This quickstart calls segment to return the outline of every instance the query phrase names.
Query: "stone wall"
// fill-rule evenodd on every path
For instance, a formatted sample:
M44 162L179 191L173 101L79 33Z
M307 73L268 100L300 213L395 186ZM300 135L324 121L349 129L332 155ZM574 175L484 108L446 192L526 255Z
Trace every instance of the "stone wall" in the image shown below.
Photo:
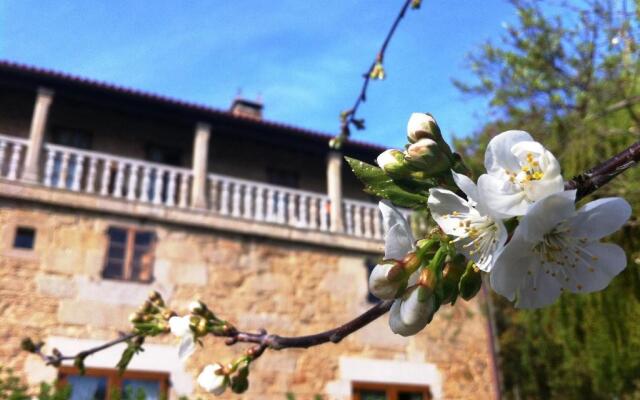
M41 338L72 338L105 340L115 337L118 331L127 329L127 315L141 303L150 289L160 290L174 309L184 312L192 300L201 299L222 317L247 330L263 328L282 335L296 335L313 333L333 327L355 316L370 306L366 301L367 281L364 261L369 255L333 250L288 242L136 220L28 204L2 199L0 205L0 364L16 367L32 383L55 377L55 370L43 366L41 361L19 350L20 339L26 335ZM425 377L416 377L431 382L434 395L448 399L493 399L492 378L486 324L478 301L443 308L427 329L415 337L403 338L390 333L385 316L336 345L326 345L306 350L268 351L253 365L247 399L284 399L286 392L296 393L298 399L311 399L315 393L338 399L348 398L351 380L371 372L375 379L398 376L401 380L424 368ZM106 230L111 225L144 227L155 231L158 239L155 253L154 282L147 284L107 281L99 278L107 246ZM241 352L242 346L226 347L220 339L206 338L206 348L197 352L186 365L188 383L175 383L176 389L195 387L190 379L207 363L227 360ZM12 249L12 241L16 225L36 227L37 232L34 251ZM150 341L159 345L177 345L172 337ZM379 366L367 372L363 365ZM223 398L239 398L228 393Z

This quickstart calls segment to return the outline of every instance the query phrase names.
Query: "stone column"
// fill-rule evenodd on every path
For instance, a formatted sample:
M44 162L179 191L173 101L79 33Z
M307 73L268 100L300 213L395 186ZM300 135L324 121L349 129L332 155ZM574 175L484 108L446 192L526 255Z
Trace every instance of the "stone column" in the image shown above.
M332 151L328 154L327 161L327 192L330 202L330 212L331 232L343 232L342 204L342 191L341 174L343 155L337 151Z
M209 141L211 128L209 124L200 122L196 124L193 149L192 164L193 178L191 192L191 207L203 209L207 207L206 196L207 169L208 167L208 155Z
M43 140L47 122L49 109L53 99L54 92L50 89L39 87L37 93L31 123L29 140L25 158L22 179L29 182L38 182L38 172L42 150Z

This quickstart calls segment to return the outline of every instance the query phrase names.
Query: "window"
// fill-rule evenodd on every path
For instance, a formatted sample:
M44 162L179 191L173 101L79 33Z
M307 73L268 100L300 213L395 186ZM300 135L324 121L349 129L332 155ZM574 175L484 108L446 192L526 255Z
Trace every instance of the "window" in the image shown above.
M60 367L59 380L61 384L67 384L71 386L72 392L70 400L110 400L114 399L131 400L145 399L151 400L167 399L168 382L169 378L167 374L138 371L126 371L122 376L114 369L87 369L83 376L76 368L66 367Z
M370 276L373 270L377 264L375 259L369 258L365 260L365 265L367 269L367 287L369 287L368 282ZM374 295L369 291L367 293L367 301L372 304L375 304L381 301L379 298Z
M425 386L416 386L389 384L365 383L353 383L353 400L430 400L432 397L429 388Z
M280 169L274 168L267 168L266 172L267 176L267 181L271 184L293 188L299 188L299 175L297 171Z
M155 242L155 233L148 231L143 231L132 228L110 227L107 232L109 240L109 244L105 264L102 275L106 279L115 279L148 282L152 280L152 271Z
M14 240L13 247L19 249L33 249L35 242L35 229L28 227L17 227L16 230Z

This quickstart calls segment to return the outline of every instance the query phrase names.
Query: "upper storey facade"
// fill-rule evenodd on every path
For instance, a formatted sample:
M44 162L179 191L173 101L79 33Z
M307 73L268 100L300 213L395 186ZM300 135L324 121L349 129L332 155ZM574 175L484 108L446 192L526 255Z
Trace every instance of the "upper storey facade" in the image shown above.
M341 153L329 150L327 143L331 136L263 120L261 103L237 99L228 112L51 71L0 61L0 195L86 209L267 236L361 251L378 252L383 233L380 216L372 199L362 192L362 186L341 159L346 155L372 162L383 149L366 143L347 143Z

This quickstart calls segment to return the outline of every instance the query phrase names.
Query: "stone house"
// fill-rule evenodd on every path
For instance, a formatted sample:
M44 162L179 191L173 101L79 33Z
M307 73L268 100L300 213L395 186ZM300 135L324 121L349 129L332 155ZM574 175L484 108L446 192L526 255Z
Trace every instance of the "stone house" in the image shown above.
M340 154L327 149L330 136L262 119L262 104L238 98L226 111L6 61L0 63L0 338L0 364L13 367L31 384L59 379L74 385L74 399L108 398L111 388L143 388L151 399L201 395L193 379L205 364L228 359L241 352L240 346L228 347L214 337L184 365L179 362L174 337L151 340L123 377L113 371L122 347L113 348L87 358L88 375L81 376L69 365L57 370L19 349L20 338L30 335L69 354L113 338L128 328L128 314L144 301L151 288L160 291L174 309L184 311L193 299L202 299L224 318L246 330L264 329L283 335L309 334L335 327L372 306L367 287L368 269L381 253L383 232L375 201L367 196L341 159L344 154L371 162L384 148L352 140ZM253 365L248 393L242 396L225 393L224 398L285 399L288 392L303 400L319 395L326 399L491 399L497 396L489 325L484 316L481 300L442 309L430 326L415 337L405 338L391 334L385 316L339 343L302 350L268 351Z

